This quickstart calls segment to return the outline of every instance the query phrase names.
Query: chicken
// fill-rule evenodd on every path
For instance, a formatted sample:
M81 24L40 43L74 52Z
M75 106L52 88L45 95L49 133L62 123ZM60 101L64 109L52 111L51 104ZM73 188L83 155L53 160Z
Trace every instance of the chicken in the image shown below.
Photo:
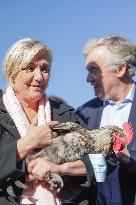
M57 132L58 136L54 141L51 146L46 147L40 150L41 151L38 150L29 156L28 161L28 162L34 159L39 157L43 157L48 160L57 164L59 164L80 159L84 154L99 153L103 153L105 157L113 151L113 147L116 151L120 151L122 149L130 142L133 135L133 130L131 124L127 123L124 123L123 128L124 129L118 128L120 127L110 125L97 129L91 131L86 129L75 123L69 122L65 122L67 123L62 123L53 128L53 130ZM59 175L55 173L51 173L46 176L45 176L44 180L49 184L51 188L57 189L57 191L61 191L60 190L63 186L63 182Z
M69 122L65 122L67 123L62 123L53 128L53 131L57 132L57 136L51 146L46 147L40 150L35 150L35 152L29 156L28 161L40 157L44 157L44 158L53 162L57 164L60 164L65 162L74 161L80 159L84 154L99 153L103 153L106 157L110 151L114 151L112 150L113 140L112 135L120 133L122 138L124 135L123 130L116 126L106 126L99 129L96 129L91 131L86 129L75 123Z
M109 155L113 150L119 151L122 149L130 142L133 135L133 130L131 124L127 123L124 123L123 128L124 129L118 128L120 127L110 125L97 129L91 131L86 129L75 123L69 122L65 122L67 123L61 123L53 128L53 131L57 132L57 136L51 146L45 147L41 149L36 149L27 159L27 163L28 163L32 160L39 157L43 157L48 160L57 164L59 164L80 159L84 154L99 153L103 153L105 157ZM56 190L59 192L63 186L63 182L61 177L56 173L47 173L49 174L44 177L44 181L48 183L51 186L49 187ZM16 181L16 185L22 188L22 187L21 183Z

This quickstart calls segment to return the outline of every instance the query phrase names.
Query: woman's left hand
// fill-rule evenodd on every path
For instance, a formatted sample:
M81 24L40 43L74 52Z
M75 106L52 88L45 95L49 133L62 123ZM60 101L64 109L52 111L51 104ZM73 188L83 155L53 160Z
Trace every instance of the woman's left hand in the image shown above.
M43 158L38 158L36 159L31 161L28 165L28 170L29 174L28 179L31 180L43 180L44 176L49 173L52 172L57 172L58 174L59 170L59 165L57 165Z

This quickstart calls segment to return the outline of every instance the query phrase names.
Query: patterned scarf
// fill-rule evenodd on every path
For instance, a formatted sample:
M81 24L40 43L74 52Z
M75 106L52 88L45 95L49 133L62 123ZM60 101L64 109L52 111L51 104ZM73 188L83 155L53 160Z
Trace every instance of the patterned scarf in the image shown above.
M35 203L37 205L61 205L61 203L59 199L55 193L49 189L49 186L42 183L38 183L34 181L33 184L33 188L32 190L32 186L26 190L24 190L22 195L20 204L31 204ZM28 128L30 125L30 124L24 111L11 86L8 86L8 87L4 95L3 96L3 101L6 108L10 116L13 120L19 132L21 137L25 136ZM42 125L50 121L51 119L50 104L48 99L46 95L39 101L38 114L38 125ZM24 196L28 196L29 197L24 197ZM28 183L26 180L26 184Z

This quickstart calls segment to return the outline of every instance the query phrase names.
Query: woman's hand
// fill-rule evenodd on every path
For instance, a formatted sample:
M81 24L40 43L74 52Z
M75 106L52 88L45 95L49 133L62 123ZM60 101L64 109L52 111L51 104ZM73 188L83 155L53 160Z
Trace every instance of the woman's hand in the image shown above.
M38 158L36 159L31 161L28 165L28 170L29 174L28 179L31 180L43 180L44 176L47 176L45 175L51 172L55 172L58 173L59 171L59 165L57 165L43 158Z
M52 172L63 174L63 175L78 176L86 175L86 169L84 163L80 160L76 160L78 161L64 163L59 165L55 164L50 161L47 160L43 158L38 158L34 160L33 160L28 164L29 180L35 180L33 179L39 180L43 180L44 176L49 173Z
M45 125L38 126L34 126L32 125L29 127L27 132L25 136L17 141L17 161L19 161L23 159L29 154L36 148L41 148L45 146L51 145L51 144L56 136L58 135L54 132L52 130L53 127L59 124L59 122L55 121L51 121Z
M30 142L33 147L36 148L42 147L46 145L50 145L52 142L54 137L55 137L58 135L54 132L53 132L51 128L52 128L60 123L56 121L52 121L48 122L46 125L36 126L31 126L29 127L26 135L25 138L27 138L28 142Z

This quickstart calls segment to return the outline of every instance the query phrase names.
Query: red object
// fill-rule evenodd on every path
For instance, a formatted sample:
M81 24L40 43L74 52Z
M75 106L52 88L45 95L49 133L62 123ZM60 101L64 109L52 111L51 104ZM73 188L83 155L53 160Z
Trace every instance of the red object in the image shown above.
M124 134L127 136L123 138L122 137L123 142L129 144L131 141L134 133L133 128L131 124L131 123L126 122L123 124L123 128Z
M134 133L133 130L131 123L125 122L123 125L123 131L125 135L124 137L121 137L121 135L119 131L116 135L116 133L112 135L113 141L114 141L113 146L113 150L115 151L119 151L119 152L123 150L125 146L126 145L130 143L132 139Z

